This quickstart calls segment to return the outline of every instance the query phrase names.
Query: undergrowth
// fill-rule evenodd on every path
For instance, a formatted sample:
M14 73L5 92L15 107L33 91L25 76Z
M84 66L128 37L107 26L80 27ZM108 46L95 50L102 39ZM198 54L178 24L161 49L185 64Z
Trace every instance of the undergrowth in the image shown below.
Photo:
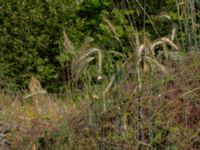
M49 94L37 95L37 97L40 101L38 104L34 101L34 96L28 99L19 101L14 100L1 94L1 126L8 126L11 130L5 135L10 144L11 149L93 149L184 149L200 149L200 132L199 128L200 124L200 105L199 101L200 95L200 79L199 72L200 70L199 55L189 54L182 56L184 58L176 62L168 69L168 77L160 72L145 74L141 76L143 87L139 97L137 91L133 91L137 88L137 80L132 80L129 73L122 73L120 80L109 91L106 96L106 111L102 106L102 98L92 95L85 95L85 99L75 104L71 103L69 99L64 100L59 100L55 97ZM93 90L88 87L87 94Z
M131 3L129 1L113 2L114 7L121 11L126 12L120 14L122 18L118 20L123 27L121 32L126 33L128 42L124 42L119 33L118 26L114 26L114 20L105 13L101 19L102 25L111 35L117 46L116 50L109 50L96 45L93 38L86 37L84 42L77 46L75 42L72 42L65 31L63 31L63 46L56 58L57 61L63 71L62 76L65 85L61 94L54 95L47 92L42 86L41 82L36 75L32 75L28 85L28 89L15 96L8 96L1 91L0 98L0 145L2 149L25 150L29 149L34 150L79 149L122 150L126 149L151 150L157 149L176 150L196 150L200 149L200 69L200 56L199 52L194 50L198 50L197 35L197 30L198 26L195 19L196 15L194 1L183 0L177 1L177 13L180 17L179 23L174 23L168 13L158 17L167 19L171 24L171 34L161 37L152 18L138 0L133 3L137 4L138 16L143 16L143 28L136 26L132 12ZM145 23L147 19L152 28L153 36L147 33ZM180 38L180 30L187 35L186 39ZM190 29L191 23L195 30ZM130 46L125 46L129 41ZM130 48L126 52L124 48Z

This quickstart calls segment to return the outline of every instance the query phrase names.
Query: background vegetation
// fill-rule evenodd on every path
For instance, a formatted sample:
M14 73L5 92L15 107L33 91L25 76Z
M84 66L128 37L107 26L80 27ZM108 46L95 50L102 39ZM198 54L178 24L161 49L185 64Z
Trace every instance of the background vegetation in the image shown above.
M175 40L181 44L181 49L185 50L198 49L199 33L199 1L178 1L174 0L156 1L145 1L141 2L137 1L104 1L102 2L97 0L78 2L69 0L43 1L10 1L6 1L1 1L1 14L0 18L1 28L1 57L0 64L2 69L0 73L1 82L0 86L7 91L17 90L26 88L31 75L37 75L48 90L52 92L57 92L66 84L66 80L70 80L65 73L70 69L63 65L62 55L63 49L62 32L65 30L70 39L77 45L83 42L85 37L89 36L94 38L96 44L105 51L105 64L113 65L113 62L107 63L110 61L115 61L119 58L113 58L108 52L112 50L127 54L132 52L127 35L126 30L132 30L132 24L138 34L148 36L153 40L167 35L171 33L172 29L176 27L177 32ZM116 29L117 35L124 47L120 47L109 31L107 25L103 19L106 18L113 22ZM109 68L105 68L105 73Z
M200 38L200 2L196 0L145 0L141 1L137 0L49 0L38 1L31 0L0 0L0 74L1 106L0 123L7 124L12 130L6 138L0 136L0 144L5 147L5 140L11 143L11 149L67 149L160 149L200 149L200 135L199 131L200 121L199 115L200 111L199 94L200 78L199 74L200 68L199 60Z

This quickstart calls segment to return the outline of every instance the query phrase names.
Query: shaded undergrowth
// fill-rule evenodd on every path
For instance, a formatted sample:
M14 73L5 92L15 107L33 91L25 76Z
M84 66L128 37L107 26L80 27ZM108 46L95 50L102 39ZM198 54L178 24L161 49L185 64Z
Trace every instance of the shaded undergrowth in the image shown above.
M168 76L164 75L159 71L153 74L150 73L141 75L142 88L142 92L138 94L137 87L137 80L133 78L128 72L124 71L106 95L106 97L100 97L103 90L99 90L97 95L91 95L92 91L89 86L85 92L84 99L75 103L71 102L70 96L66 96L64 101L48 94L37 95L27 99L12 100L8 97L2 94L0 99L1 101L0 109L1 127L6 126L10 128L10 131L5 133L5 137L10 144L10 149L47 149L138 149L191 149L195 150L200 149L200 81L200 69L199 54L188 54L183 55L183 59L167 64ZM106 109L102 108L106 101Z

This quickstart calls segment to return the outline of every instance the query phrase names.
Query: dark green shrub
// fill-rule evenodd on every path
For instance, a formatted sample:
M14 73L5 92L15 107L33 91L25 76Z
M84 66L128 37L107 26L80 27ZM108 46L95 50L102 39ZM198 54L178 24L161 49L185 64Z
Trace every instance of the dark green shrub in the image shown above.
M70 31L73 26L75 17L76 5L74 1L68 0L63 0L37 1L31 0L23 1L25 0L16 1L9 0L5 1L1 1L0 4L1 8L0 19L0 46L1 44L0 53L0 64L1 68L0 73L0 88L4 88L8 90L20 89L25 88L29 79L31 75L36 74L40 79L45 86L50 90L55 90L60 83L61 82L57 82L59 77L59 64L56 59L56 56L59 54L62 47L62 32L64 28L69 27L70 34L77 34L75 30Z

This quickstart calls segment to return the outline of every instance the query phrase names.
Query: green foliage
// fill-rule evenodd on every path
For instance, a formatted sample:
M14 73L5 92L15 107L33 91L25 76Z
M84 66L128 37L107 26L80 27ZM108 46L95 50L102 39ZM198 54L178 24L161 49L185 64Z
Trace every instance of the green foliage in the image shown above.
M66 59L72 60L70 54L63 54L63 43L62 32L65 30L69 37L73 42L76 47L79 47L84 40L85 37L89 36L94 38L97 46L104 50L104 57L103 74L109 76L116 71L116 64L121 65L132 53L133 49L130 45L129 34L138 34L140 39L144 39L144 35L148 35L153 40L171 34L173 27L176 27L177 31L175 41L179 41L183 45L183 49L198 49L199 29L198 25L199 21L199 2L195 0L194 4L190 1L188 5L180 5L177 0L151 1L142 1L137 0L133 1L88 0L79 1L69 0L43 0L45 1L23 0L16 1L10 0L0 0L0 27L0 47L0 89L6 89L6 91L23 89L26 88L28 81L31 75L37 75L45 88L52 92L58 92L70 78L67 73L70 72L70 67L65 64ZM115 26L116 33L114 37L104 19L106 18ZM193 12L189 12L190 6L194 8ZM93 71L91 68L90 72L92 75Z
M0 80L3 82L0 84L1 88L13 89L12 84L17 88L23 88L27 84L28 80L32 74L37 74L40 78L43 83L50 89L55 89L58 84L54 81L57 81L59 74L58 63L55 58L60 52L60 44L62 41L61 35L62 31L66 26L68 24L72 24L73 20L72 19L76 10L76 6L74 2L69 0L43 1L35 1L31 0L25 1L24 0L18 1L13 1L1 1L1 5L3 9L1 9L0 22L1 27L0 32L1 57L0 62L1 67L0 76ZM54 83L54 87L51 87L51 83ZM70 1L71 5L67 5ZM73 6L74 10L70 8Z

